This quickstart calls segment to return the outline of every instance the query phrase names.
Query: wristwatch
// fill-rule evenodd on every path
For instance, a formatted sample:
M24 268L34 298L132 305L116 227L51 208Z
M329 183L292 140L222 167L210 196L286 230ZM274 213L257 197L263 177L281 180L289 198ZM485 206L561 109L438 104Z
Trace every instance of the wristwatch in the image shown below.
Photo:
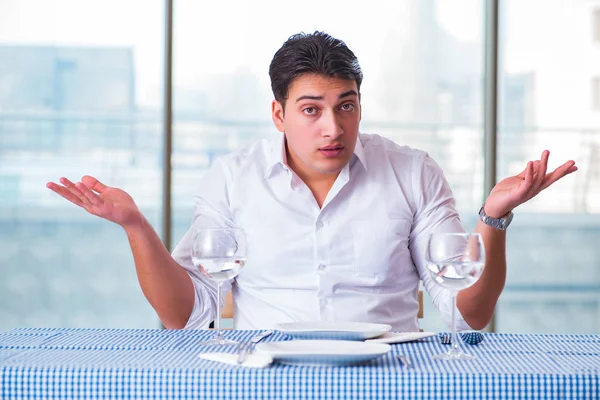
M507 214L500 218L494 218L486 215L484 210L484 206L482 206L479 212L479 216L482 222L496 229L501 230L506 230L512 221L514 215L511 210Z

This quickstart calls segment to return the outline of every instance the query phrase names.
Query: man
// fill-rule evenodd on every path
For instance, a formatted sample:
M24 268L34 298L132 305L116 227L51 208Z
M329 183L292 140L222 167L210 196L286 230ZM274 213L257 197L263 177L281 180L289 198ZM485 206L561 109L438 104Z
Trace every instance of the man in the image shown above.
M238 226L245 231L248 244L247 264L235 281L226 283L224 293L232 289L236 311L234 325L240 329L267 328L284 321L338 320L386 323L401 331L417 331L417 292L420 278L447 323L451 320L451 293L434 283L427 273L424 258L427 239L432 232L463 232L452 194L440 168L424 152L400 146L377 135L358 134L361 117L360 89L362 73L354 53L341 41L319 32L291 36L276 53L269 69L273 91L272 120L282 135L271 141L264 140L252 146L216 160L202 180L195 199L195 211L192 225L171 256L129 195L85 175L78 184L61 177L62 186L49 182L48 187L87 211L121 225L128 235L143 292L167 328L206 327L215 317L216 285L192 266L190 251L194 229L204 226ZM577 168L571 160L547 175L548 150L543 152L540 160L529 162L523 172L498 183L485 202L475 231L482 235L487 255L485 271L476 284L458 294L459 328L482 329L489 321L506 279L505 230L513 209Z

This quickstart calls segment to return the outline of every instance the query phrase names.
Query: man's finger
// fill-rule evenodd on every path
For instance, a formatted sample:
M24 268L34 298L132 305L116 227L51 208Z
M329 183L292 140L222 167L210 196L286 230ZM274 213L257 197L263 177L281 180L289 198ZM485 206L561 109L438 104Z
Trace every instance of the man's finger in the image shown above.
M82 183L88 188L98 193L103 193L107 188L107 186L103 184L95 178L91 176L82 176Z
M533 162L529 161L525 169L522 174L524 180L520 184L517 190L517 197L524 201L529 200L526 198L523 197L527 197L532 188L534 181Z
M89 202L89 203L93 205L97 205L101 202L100 201L99 197L89 189L86 185L81 182L80 182L75 185L79 189Z
M524 178L525 182L529 184L533 183L534 175L534 163L530 161L529 161L526 169Z
M544 183L547 171L547 167L548 163L549 155L550 154L548 150L543 150L540 161L537 163L536 180L537 181L534 187L535 189L532 195L532 197L539 193L543 188Z
M79 198L79 199L84 205L88 203L87 199L80 189L72 182L68 179L64 177L62 177L61 179L60 177L60 182L75 196Z
M78 206L83 207L84 206L80 199L76 196L68 189L65 187L52 182L47 182L46 187L50 189L62 197L73 203Z
M550 153L548 150L544 150L541 156L540 169L540 174L543 178L546 175L549 157Z
M543 152L540 160L534 161L534 172L532 185L528 194L530 198L534 197L540 191L545 179L547 162L547 155L545 155L546 151Z
M540 186L544 178L544 176L540 176L540 160L536 160L532 162L532 171L533 169L532 183L531 190L534 191Z
M557 168L552 172L547 174L544 180L541 190L544 190L555 182L568 174L576 171L577 169L573 160L571 160Z

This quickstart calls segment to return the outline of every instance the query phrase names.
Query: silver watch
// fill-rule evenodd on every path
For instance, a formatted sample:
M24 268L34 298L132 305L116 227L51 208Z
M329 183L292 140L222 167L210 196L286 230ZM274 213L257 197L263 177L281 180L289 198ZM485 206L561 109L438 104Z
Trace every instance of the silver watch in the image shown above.
M512 221L514 215L511 211L507 214L500 218L494 218L486 215L484 210L484 206L482 206L479 212L479 216L482 222L496 229L501 230L506 230Z

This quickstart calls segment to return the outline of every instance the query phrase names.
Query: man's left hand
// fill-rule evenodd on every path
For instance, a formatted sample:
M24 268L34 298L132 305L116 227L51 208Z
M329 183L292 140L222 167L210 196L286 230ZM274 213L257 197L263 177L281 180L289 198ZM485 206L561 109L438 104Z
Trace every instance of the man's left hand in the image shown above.
M521 204L526 202L534 197L543 190L565 176L574 172L578 169L573 160L570 160L554 170L553 172L547 173L547 167L549 155L549 151L545 150L542 154L540 160L533 161L529 161L524 171L515 176L507 178L499 182L492 190L485 203L484 210L487 215L494 218L500 218Z

